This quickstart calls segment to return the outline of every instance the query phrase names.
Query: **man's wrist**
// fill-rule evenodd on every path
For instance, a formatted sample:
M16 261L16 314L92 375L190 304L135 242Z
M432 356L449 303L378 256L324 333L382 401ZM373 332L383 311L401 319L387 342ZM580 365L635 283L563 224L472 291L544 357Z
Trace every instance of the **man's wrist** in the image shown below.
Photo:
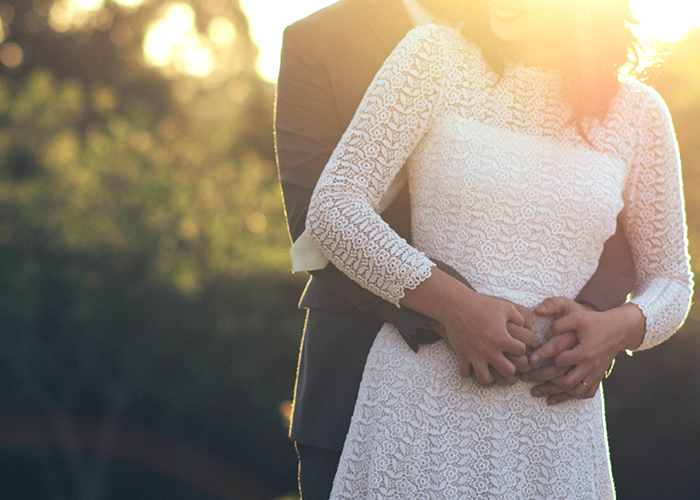
M444 337L438 333L432 328L425 327L421 327L416 329L411 336L411 341L418 345L428 345L439 341L443 339Z
M588 311L595 312L600 312L600 310L596 305L589 301L584 299L577 299L574 301L585 307Z

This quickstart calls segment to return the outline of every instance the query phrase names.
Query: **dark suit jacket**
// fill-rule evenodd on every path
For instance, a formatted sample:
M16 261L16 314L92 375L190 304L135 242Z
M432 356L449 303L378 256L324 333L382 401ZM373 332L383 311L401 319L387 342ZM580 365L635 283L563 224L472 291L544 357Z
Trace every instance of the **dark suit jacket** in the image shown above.
M278 163L290 233L293 241L303 232L309 201L318 178L354 114L368 86L386 58L412 26L401 0L342 0L292 25L285 30L277 92L275 126ZM326 269L314 271L299 306L309 308L298 369L291 437L306 445L341 450L347 432L366 358L376 334L384 322L395 324L411 347L417 349L415 332L427 323L427 318L405 308L398 309L362 288L330 264ZM620 233L606 246L599 270L579 297L603 310L621 304L632 287L634 271L626 239ZM407 188L381 216L401 235L410 242L410 209Z

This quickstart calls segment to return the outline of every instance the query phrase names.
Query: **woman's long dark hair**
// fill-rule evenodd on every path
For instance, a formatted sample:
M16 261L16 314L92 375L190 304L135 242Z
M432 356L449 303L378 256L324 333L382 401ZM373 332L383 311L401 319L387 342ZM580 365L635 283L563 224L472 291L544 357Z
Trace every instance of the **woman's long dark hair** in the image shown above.
M639 43L630 26L635 23L629 5L629 0L571 0L571 24L566 31L571 37L561 42L568 44L567 51L570 55L566 66L562 68L563 81L566 97L573 111L572 120L582 138L588 142L587 131L591 119L604 119L618 90L621 71L626 67L633 71L639 61ZM487 0L464 0L460 17L464 22L463 35L479 46L486 61L498 75L502 76L507 53L504 43L491 32L489 7Z

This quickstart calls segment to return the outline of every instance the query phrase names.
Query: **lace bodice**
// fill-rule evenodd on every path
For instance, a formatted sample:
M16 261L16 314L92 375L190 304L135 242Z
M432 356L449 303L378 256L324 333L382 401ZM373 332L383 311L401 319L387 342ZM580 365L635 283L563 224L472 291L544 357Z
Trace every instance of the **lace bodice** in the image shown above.
M571 113L563 96L560 74L508 63L501 79L488 68L478 49L451 28L429 25L412 30L387 60L367 92L353 120L331 158L313 193L306 225L308 234L335 265L363 286L398 306L406 288L413 289L431 274L431 257L444 261L463 273L478 291L498 295L532 307L548 296L562 295L574 298L596 269L605 240L615 232L616 216L621 210L636 269L636 285L632 299L646 316L647 332L641 349L662 342L680 326L688 311L692 284L688 261L680 166L670 118L664 103L654 90L633 80L624 80L604 123L593 123L589 136L594 148L584 142L570 123ZM404 163L408 169L412 208L413 247L403 240L374 212L380 199Z

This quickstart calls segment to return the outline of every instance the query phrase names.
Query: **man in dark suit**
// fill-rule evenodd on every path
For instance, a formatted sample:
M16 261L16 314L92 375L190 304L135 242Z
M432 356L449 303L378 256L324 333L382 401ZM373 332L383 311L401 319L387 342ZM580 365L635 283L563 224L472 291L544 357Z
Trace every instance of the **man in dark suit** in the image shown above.
M275 128L279 170L290 234L294 242L303 232L309 201L318 178L354 114L367 87L386 58L410 29L430 12L414 7L417 2L434 13L447 12L463 6L465 0L342 0L288 27L285 31L277 93ZM440 338L427 328L431 320L404 307L399 309L371 294L330 265L313 272L299 305L308 311L298 368L291 436L295 440L300 459L299 481L304 500L328 498L338 460L349 425L365 362L374 338L384 322L393 323L414 351L421 345ZM634 271L628 246L623 234L616 234L606 245L598 271L577 299L602 311L621 304L632 287ZM381 215L399 234L410 242L410 207L406 188ZM441 268L467 283L453 271L438 263ZM562 393L556 388L547 394Z

